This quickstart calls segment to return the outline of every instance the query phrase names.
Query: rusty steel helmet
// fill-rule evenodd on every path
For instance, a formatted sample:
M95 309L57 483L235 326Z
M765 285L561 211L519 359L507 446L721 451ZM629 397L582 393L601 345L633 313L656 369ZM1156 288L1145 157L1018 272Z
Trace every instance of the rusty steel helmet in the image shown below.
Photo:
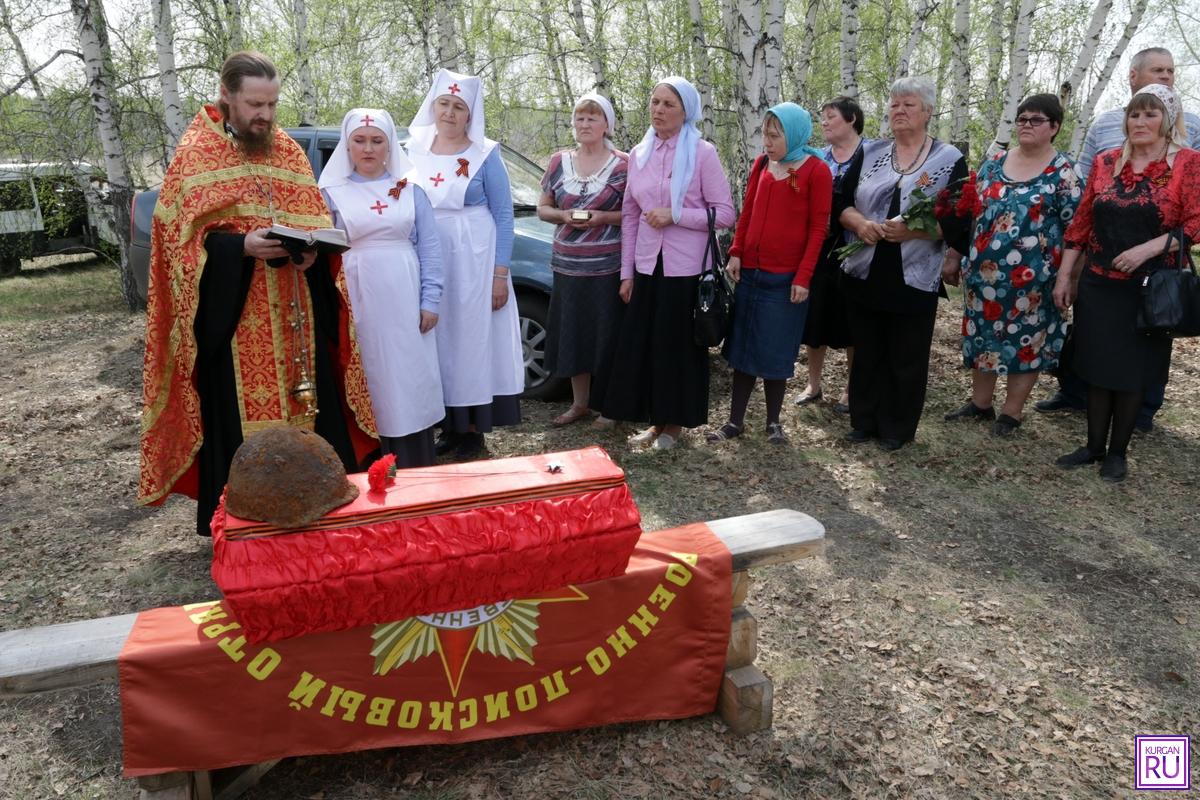
M341 459L326 440L311 430L280 424L249 435L234 454L227 484L226 507L229 513L244 519L266 522L281 528L301 527L315 521L329 511L356 499L359 489L348 480Z

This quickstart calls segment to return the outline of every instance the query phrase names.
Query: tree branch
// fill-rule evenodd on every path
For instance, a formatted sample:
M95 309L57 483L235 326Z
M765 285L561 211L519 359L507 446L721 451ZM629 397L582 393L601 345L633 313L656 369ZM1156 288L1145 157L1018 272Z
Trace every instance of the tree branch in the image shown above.
M60 49L48 60L41 65L35 68L19 80L15 85L0 93L0 100L4 99L18 91L24 84L35 78L37 74L47 68L62 55L72 55L83 61L83 55L77 51L64 49Z

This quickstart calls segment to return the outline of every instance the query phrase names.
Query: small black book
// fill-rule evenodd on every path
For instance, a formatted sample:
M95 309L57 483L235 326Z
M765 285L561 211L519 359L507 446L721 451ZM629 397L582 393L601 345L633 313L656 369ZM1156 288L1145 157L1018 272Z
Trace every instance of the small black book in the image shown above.
M300 263L305 252L315 249L320 253L327 255L345 252L350 249L345 231L335 228L326 228L311 230L303 230L275 224L265 236L266 238L278 240L289 253L291 262ZM287 263L289 259L273 259L267 262L270 267L281 267Z

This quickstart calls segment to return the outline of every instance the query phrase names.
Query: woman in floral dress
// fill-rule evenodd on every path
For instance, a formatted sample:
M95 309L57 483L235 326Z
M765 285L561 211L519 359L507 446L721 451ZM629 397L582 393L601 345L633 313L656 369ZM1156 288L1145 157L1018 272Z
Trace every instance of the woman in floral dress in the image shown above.
M976 187L982 208L976 220L964 277L963 356L965 366L972 369L972 399L961 408L945 416L947 420L992 420L995 435L1010 436L1021 424L1024 406L1041 370L1056 367L1065 340L1064 321L1051 296L1063 250L1063 235L1082 197L1082 186L1070 158L1054 148L1053 141L1061 126L1063 111L1056 95L1040 94L1027 98L1017 109L1016 132L1020 146L987 160L979 170ZM992 405L996 381L1001 374L1007 377L1007 393L998 417Z

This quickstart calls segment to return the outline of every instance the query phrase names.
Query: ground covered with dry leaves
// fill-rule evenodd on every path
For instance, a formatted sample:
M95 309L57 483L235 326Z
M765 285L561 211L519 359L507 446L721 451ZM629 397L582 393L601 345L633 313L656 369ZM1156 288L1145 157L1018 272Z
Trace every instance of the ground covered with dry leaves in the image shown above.
M716 717L638 724L449 747L393 750L285 760L249 796L257 798L541 798L1120 797L1132 795L1134 734L1200 732L1200 588L1196 576L1200 537L1195 485L1200 469L1200 347L1195 340L1177 342L1167 403L1155 432L1134 439L1128 482L1112 487L1090 471L1065 473L1052 466L1054 457L1083 443L1082 417L1032 415L1011 441L997 440L983 426L943 423L941 415L964 401L969 377L959 368L956 308L944 303L938 322L929 398L917 442L894 454L841 442L848 421L827 406L784 409L790 444L772 449L761 434L761 395L751 407L749 435L713 448L694 432L682 448L666 453L632 452L624 441L630 430L548 429L565 404L528 404L525 424L490 438L495 455L525 454L600 443L625 467L648 529L781 507L801 509L825 523L829 545L825 557L760 571L748 601L760 624L759 665L775 679L775 729L743 738L730 736ZM59 264L0 283L0 601L5 629L64 622L210 598L209 543L192 534L193 504L175 499L156 511L135 508L143 324L139 316L121 310L113 269L98 264ZM108 686L0 702L0 798L132 797L133 784L120 778L121 743L116 687ZM728 410L728 379L714 352L713 423ZM844 384L844 366L834 357L826 396ZM1046 397L1053 383L1044 377L1034 397Z

